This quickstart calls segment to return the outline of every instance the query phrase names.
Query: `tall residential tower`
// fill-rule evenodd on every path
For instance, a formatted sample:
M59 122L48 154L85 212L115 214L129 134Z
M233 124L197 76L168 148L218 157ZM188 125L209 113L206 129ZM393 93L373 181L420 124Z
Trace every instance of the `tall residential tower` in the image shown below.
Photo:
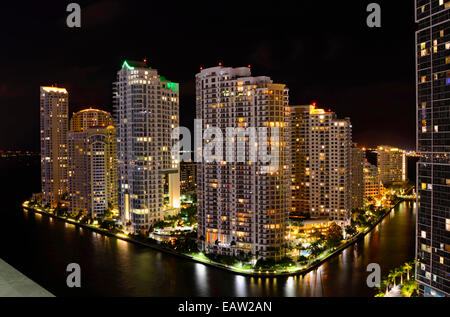
M228 255L251 254L260 258L281 259L285 253L285 237L290 205L290 155L288 90L284 84L275 84L268 76L252 77L250 68L246 67L235 68L219 66L201 70L196 76L196 118L202 120L202 131L211 128L218 128L224 136L224 141L232 143L218 145L223 149L223 156L218 155L211 162L204 159L197 163L198 231L202 249L208 252ZM270 162L271 168L262 160L253 161L247 156L245 160L239 160L239 155L247 155L252 147L258 151L265 147L271 148L273 142L277 143L278 158ZM252 141L249 135L238 134L231 138L225 136L227 128L239 128L246 130L266 128L269 138ZM214 139L211 135L202 140L201 148L205 148ZM232 160L225 158L225 149L233 149ZM279 132L278 141L275 137L275 129Z
M308 214L314 217L326 217L343 226L349 222L351 209L352 181L351 177L352 153L351 123L349 118L338 119L334 112L318 109L314 104L305 106L291 106L292 148L292 161L293 167L292 186L294 190L293 199L293 212L301 214Z
M67 175L67 145L68 115L68 93L66 89L54 87L40 87L40 130L41 152L41 169L42 201L43 205L48 205L53 208L56 207L68 190Z
M119 187L119 209L123 223L133 232L146 232L153 224L163 219L166 210L180 207L179 163L171 154L172 146L177 140L171 138L172 129L179 126L179 85L158 74L157 70L147 66L145 62L125 61L118 72L114 92L114 112L116 123L118 143ZM169 204L164 204L164 182L169 182Z
M351 177L352 183L352 190L351 201L352 209L362 208L364 205L364 193L365 189L364 182L364 173L365 151L355 146L352 149L352 167L351 171L352 175Z
M406 151L394 147L388 146L379 146L377 149L377 164L380 178L383 184L390 184L394 183L403 182L407 180L407 170Z
M70 123L71 128L67 136L68 148L68 178L69 188L70 210L72 214L76 214L80 212L86 213L93 218L104 216L106 211L111 211L117 209L117 141L115 129L113 125L111 114L105 111L94 109L87 109L73 114Z

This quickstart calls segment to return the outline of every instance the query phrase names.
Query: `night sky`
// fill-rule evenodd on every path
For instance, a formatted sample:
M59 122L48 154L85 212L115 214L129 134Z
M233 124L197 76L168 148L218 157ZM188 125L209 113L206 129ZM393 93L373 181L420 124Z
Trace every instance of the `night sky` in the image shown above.
M39 151L39 86L56 84L69 90L70 113L90 106L112 111L112 83L124 59L142 60L145 56L150 66L169 79L180 83L180 116L182 125L192 127L195 113L194 79L200 67L216 66L220 61L225 66L238 67L252 65L252 74L269 76L276 82L288 84L291 104L306 104L316 101L322 108L335 110L339 117L350 117L353 125L353 141L365 146L384 144L414 149L415 139L414 12L413 0L367 1L245 1L112 1L18 1L0 3L1 50L0 91L0 149L7 150L21 149ZM382 27L377 30L366 27L366 5L371 2L378 2L382 8ZM80 29L66 27L66 5L71 2L80 3L82 10L82 24Z

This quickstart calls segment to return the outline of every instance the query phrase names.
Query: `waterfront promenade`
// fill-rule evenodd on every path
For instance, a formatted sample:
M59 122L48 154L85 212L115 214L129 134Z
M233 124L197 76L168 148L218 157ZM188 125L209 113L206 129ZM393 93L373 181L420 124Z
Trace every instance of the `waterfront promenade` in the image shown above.
M119 239L151 248L196 262L211 266L243 275L250 276L268 276L266 277L301 275L305 274L316 268L334 256L337 255L347 248L363 238L377 226L401 201L399 201L391 208L370 227L359 233L332 250L328 250L316 258L313 262L303 266L298 265L279 270L263 270L251 268L244 268L225 264L214 261L208 258L202 253L181 253L161 246L156 244L137 240L133 237L120 233L111 233L110 231L94 226L85 224L72 220L67 217L58 216L39 207L34 207L28 206L29 201L25 201L22 206L27 210L34 211L72 224L76 226L83 227L108 236L113 236Z

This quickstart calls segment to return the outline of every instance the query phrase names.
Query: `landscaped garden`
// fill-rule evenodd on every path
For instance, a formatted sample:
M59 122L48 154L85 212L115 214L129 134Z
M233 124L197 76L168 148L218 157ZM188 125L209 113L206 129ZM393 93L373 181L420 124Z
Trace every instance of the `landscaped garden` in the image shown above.
M392 270L388 274L384 279L382 279L380 287L378 289L378 293L375 297L414 297L418 296L418 284L415 280L414 276L415 268L415 262L411 261L403 264L403 265Z

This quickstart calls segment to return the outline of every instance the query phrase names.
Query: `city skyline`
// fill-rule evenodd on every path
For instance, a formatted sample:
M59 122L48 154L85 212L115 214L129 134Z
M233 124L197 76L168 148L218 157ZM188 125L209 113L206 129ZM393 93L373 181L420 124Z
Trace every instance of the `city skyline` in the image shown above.
M194 78L200 67L214 67L220 62L225 66L251 65L253 72L260 74L270 74L275 81L284 82L290 88L292 104L308 104L315 102L320 106L351 118L354 124L354 141L365 146L384 144L410 149L414 148L414 126L410 125L414 118L406 111L414 105L414 88L413 73L407 55L412 59L413 37L399 38L390 33L396 28L414 29L414 22L409 15L403 15L406 23L394 24L394 17L407 8L391 4L383 6L383 28L378 30L353 27L365 21L365 5L331 5L321 9L321 16L306 14L318 11L313 4L307 4L289 13L280 13L279 23L274 29L264 25L256 27L259 15L264 12L251 10L246 22L225 28L217 22L213 22L220 34L243 32L250 41L245 47L242 39L228 43L217 37L206 36L204 45L191 33L199 27L199 22L185 17L180 13L184 7L176 7L174 14L181 17L179 22L166 25L166 30L156 37L162 44L157 46L147 41L142 42L133 40L141 31L122 40L131 41L131 45L111 47L110 41L115 38L115 22L119 19L131 20L140 16L132 3L126 12L134 12L131 16L123 14L124 3L118 2L93 4L86 3L87 16L84 20L88 38L66 28L58 12L58 5L45 11L50 17L43 22L42 29L47 30L52 29L56 43L66 48L73 47L63 57L44 48L27 57L33 69L26 83L17 84L16 74L22 72L21 53L14 52L24 46L9 46L6 53L10 62L3 73L9 80L2 85L0 91L0 101L9 106L9 116L14 118L20 115L22 122L28 127L12 137L0 139L0 148L8 149L20 145L23 149L38 150L38 144L34 136L39 127L33 119L35 109L29 106L37 93L34 87L53 83L66 88L72 95L70 112L76 112L89 105L112 113L112 100L109 92L115 77L114 70L127 58L141 61L145 56L152 67L163 70L168 78L180 83L180 125L192 127L195 102ZM106 18L95 22L88 12L106 11ZM92 42L94 49L88 53L78 49L85 41ZM0 118L0 129L15 129L10 122ZM26 24L17 26L17 32L30 31ZM162 37L166 34L179 34L176 41ZM215 4L204 5L201 10L215 10ZM379 130L377 120L384 120L386 129ZM344 14L354 14L354 19L339 19ZM108 30L96 45L97 34ZM165 9L165 4L156 4L154 10ZM309 23L320 18L314 28L309 27ZM181 47L191 47L178 56ZM18 111L22 108L28 109L24 115ZM225 16L228 9L224 8L220 16ZM302 20L300 24L293 25L294 20ZM251 4L242 4L245 10ZM283 51L290 58L283 58ZM371 111L374 118L367 116ZM360 66L349 67L353 63ZM391 71L395 64L396 72Z
M222 3L202 1L178 4L111 0L82 0L78 3L62 4L55 0L52 6L31 5L6 37L8 44L1 54L8 61L0 75L0 104L8 105L0 120L0 173L5 181L3 218L6 225L0 234L4 242L0 262L0 293L27 294L22 281L2 282L16 269L22 272L40 296L207 296L266 297L338 296L399 297L450 297L449 271L450 193L450 0L410 0L402 3L359 1L357 5L346 2L266 4L255 0ZM20 8L15 3L6 5L13 17ZM177 306L180 313L192 305L187 300Z

